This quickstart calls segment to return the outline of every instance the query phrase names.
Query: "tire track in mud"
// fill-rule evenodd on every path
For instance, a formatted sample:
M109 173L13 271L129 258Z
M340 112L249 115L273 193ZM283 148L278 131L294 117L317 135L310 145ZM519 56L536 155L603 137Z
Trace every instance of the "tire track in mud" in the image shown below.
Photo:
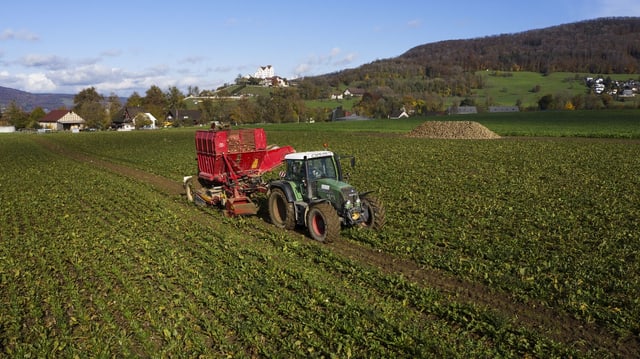
M490 288L479 283L469 282L436 269L422 267L413 261L366 247L352 241L340 240L327 245L314 242L309 239L312 244L324 246L337 254L367 266L372 266L386 273L402 275L407 280L439 291L452 300L467 304L474 304L496 312L511 320L516 324L585 352L603 350L621 358L637 358L640 351L640 340L637 336L617 337L605 328L592 323L583 322L564 313L534 302L523 303L513 300L509 295ZM149 185L157 191L170 196L184 196L184 190L180 182L127 166L107 161L87 154L70 151L44 138L38 137L34 141L50 150L71 159L89 164ZM201 218L194 218L194 222L202 222ZM269 225L261 222L258 226Z

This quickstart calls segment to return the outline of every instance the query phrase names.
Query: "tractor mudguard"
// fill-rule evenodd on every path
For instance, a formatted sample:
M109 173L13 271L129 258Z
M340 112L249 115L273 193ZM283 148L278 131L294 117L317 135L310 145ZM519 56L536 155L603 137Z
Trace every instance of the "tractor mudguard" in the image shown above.
M359 192L358 195L359 197L366 196L366 195L371 193L375 191L371 190L369 191L363 192Z
M269 183L269 188L277 188L281 189L284 193L286 197L289 202L295 202L296 198L293 190L290 183L286 181L278 180Z

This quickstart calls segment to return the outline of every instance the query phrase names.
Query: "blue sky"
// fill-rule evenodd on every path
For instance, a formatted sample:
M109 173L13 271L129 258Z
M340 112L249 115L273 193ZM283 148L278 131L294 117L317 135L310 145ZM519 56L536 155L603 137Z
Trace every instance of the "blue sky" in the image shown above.
M23 0L3 2L0 14L0 86L36 93L75 93L92 86L101 94L127 96L136 91L142 95L154 84L164 91L173 85L185 92L189 86L212 90L226 83L233 83L238 76L254 74L259 66L272 65L276 75L290 79L323 74L355 67L380 59L395 57L416 46L445 40L464 39L519 32L602 17L621 16L640 16L640 0L551 0L517 1L509 0L465 1L396 0L392 1L287 1L231 1L195 0L188 1L142 0L81 1Z

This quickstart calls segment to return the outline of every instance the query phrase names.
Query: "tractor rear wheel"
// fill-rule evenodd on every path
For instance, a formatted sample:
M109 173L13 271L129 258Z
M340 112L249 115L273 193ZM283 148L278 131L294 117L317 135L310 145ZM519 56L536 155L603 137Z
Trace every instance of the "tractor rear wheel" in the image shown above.
M314 240L328 243L337 239L340 234L340 220L336 211L330 203L324 202L313 205L309 210L307 216L307 224L310 235Z
M362 205L366 213L365 213L367 220L361 224L362 226L368 229L372 229L379 230L384 226L385 222L385 210L382 204L376 197L366 195L361 197Z
M271 221L275 226L289 230L294 229L296 224L294 203L288 201L283 191L278 188L272 190L268 200L268 210Z

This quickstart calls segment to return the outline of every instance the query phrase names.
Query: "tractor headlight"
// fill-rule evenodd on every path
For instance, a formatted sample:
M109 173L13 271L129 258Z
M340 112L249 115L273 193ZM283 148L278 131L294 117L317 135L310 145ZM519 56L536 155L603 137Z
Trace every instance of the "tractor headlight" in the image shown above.
M347 200L344 205L345 209L349 209L353 208L353 205L351 201L349 200Z

